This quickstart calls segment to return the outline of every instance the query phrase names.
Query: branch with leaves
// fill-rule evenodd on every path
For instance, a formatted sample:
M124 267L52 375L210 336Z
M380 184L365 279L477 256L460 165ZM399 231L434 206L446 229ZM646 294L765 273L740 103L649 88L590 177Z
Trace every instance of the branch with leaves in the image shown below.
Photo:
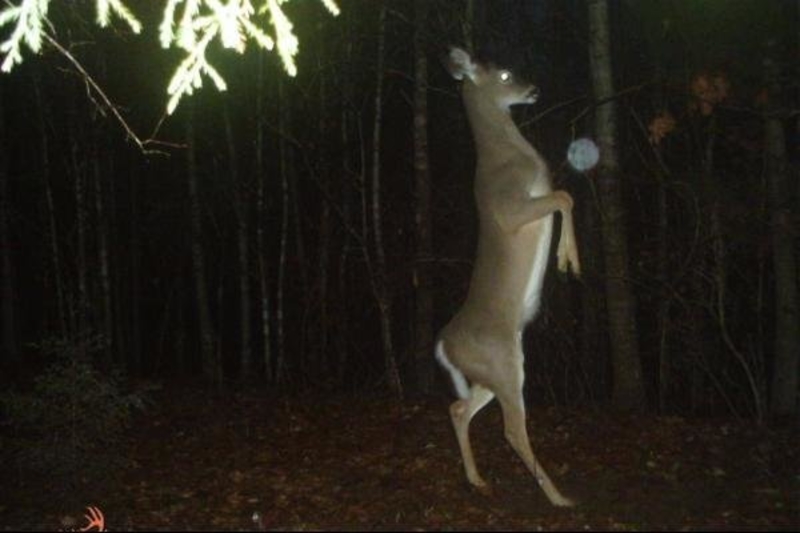
M293 25L281 6L290 0L260 0L258 12L252 0L167 0L159 30L159 38L163 48L178 47L187 54L178 66L167 87L168 96L167 113L171 115L183 97L202 87L203 77L209 77L220 92L226 90L225 80L208 61L206 55L209 46L217 40L222 47L243 53L249 41L269 51L276 48L288 74L293 77L297 71L294 59L299 47L299 41L293 30ZM0 53L5 56L0 68L4 72L9 72L23 60L21 51L23 44L35 53L39 53L43 41L54 43L53 37L45 30L45 26L51 27L47 15L51 0L22 0L17 4L5 0L6 7L0 11L0 29L10 25L14 28L8 38L0 43ZM104 28L110 25L112 16L119 18L137 35L142 31L142 24L122 0L96 0L96 20L99 26ZM334 0L320 0L333 16L339 15L339 9ZM268 34L267 26L271 26L273 35Z

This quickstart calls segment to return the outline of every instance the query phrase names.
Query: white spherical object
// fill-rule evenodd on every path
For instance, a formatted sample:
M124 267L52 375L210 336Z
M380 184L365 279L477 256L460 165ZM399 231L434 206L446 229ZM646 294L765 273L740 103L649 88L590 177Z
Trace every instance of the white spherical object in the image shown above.
M596 144L591 140L587 138L581 138L573 141L569 146L567 153L567 157L568 161L573 168L578 171L583 172L592 168L599 162L599 150Z

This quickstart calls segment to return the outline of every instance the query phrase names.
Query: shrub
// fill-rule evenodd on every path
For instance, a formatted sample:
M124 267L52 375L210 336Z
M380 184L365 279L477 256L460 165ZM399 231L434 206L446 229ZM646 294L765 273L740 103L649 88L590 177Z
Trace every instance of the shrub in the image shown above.
M103 469L120 464L118 448L134 408L143 409L145 397L142 392L124 394L118 378L100 372L91 364L91 354L102 350L106 344L101 336L94 336L83 341L47 340L34 346L53 360L35 380L30 393L10 392L0 395L0 403L7 416L8 433L6 450L13 454L17 466L46 472L50 475L73 476L82 471Z

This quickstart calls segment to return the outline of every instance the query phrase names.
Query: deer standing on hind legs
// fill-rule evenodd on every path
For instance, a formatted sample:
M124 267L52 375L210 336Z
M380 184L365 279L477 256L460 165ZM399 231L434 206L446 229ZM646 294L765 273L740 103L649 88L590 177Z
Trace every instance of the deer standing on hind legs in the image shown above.
M563 219L557 253L559 270L579 275L580 269L571 213L573 202L568 192L552 189L547 164L516 127L510 113L510 105L534 103L539 95L537 87L516 80L510 71L475 62L465 50L451 48L447 67L455 79L462 80L462 94L477 150L477 163L474 191L480 223L477 254L466 302L439 334L436 346L436 358L450 375L460 398L450 406L450 413L469 482L482 491L489 488L476 469L468 434L469 424L473 416L496 396L502 408L506 438L536 479L553 506L572 506L573 502L561 494L534 455L528 438L523 394L524 362L521 339L524 328L535 316L540 306L543 282L549 254L554 212L559 211Z

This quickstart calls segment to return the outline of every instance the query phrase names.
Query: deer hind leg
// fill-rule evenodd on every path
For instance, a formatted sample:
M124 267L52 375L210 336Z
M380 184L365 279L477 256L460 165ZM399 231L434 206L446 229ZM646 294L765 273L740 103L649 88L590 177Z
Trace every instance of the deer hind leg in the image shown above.
M573 506L574 502L561 494L533 453L526 428L526 418L521 389L520 387L519 394L509 397L498 397L503 413L506 438L516 452L536 479L551 503L556 506L564 507Z
M450 409L451 420L457 437L467 477L471 484L481 490L485 490L489 487L479 474L476 467L469 438L469 424L474 415L494 398L494 393L488 389L478 384L473 384L468 398L461 399L451 404Z

